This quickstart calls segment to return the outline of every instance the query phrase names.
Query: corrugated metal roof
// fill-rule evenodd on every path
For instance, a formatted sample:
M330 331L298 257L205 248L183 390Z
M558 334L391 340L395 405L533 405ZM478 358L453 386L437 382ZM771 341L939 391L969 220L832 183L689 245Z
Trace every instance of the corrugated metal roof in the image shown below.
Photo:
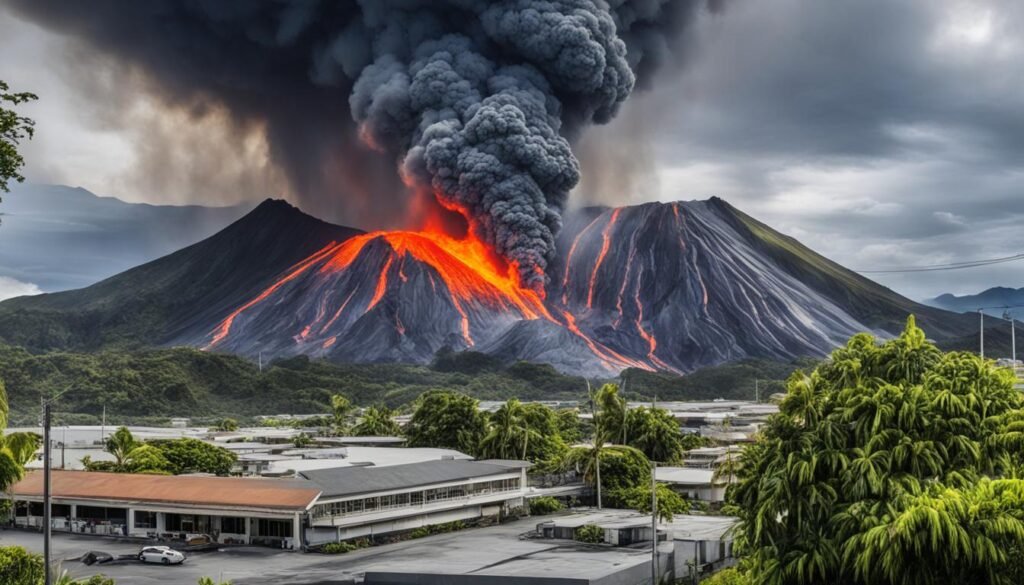
M66 498L163 503L213 507L217 506L293 510L305 510L320 494L319 486L304 480L221 477L170 476L58 470L53 470L51 481L53 497ZM43 492L43 472L31 471L12 488L16 496L41 496Z
M304 471L299 474L317 484L323 490L323 497L339 497L437 484L510 473L515 470L506 464L501 465L479 461L455 460L437 460L423 462L382 467L345 467Z

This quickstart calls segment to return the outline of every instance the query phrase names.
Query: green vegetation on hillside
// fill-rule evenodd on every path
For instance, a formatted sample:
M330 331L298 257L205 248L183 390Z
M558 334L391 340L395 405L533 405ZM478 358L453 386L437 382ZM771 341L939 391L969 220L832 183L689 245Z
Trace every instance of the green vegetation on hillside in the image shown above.
M110 423L160 422L154 419L179 416L206 417L212 425L225 416L240 418L279 413L307 414L332 412L331 396L342 392L357 406L382 405L391 408L409 407L422 394L430 389L454 390L480 399L503 400L514 396L524 401L554 399L586 401L586 380L561 374L549 365L521 362L500 368L478 353L452 354L433 366L390 364L339 364L299 357L274 361L260 372L256 364L239 357L184 348L105 351L96 353L52 352L36 355L22 348L0 345L0 378L6 382L11 399L12 420L17 424L36 424L40 396L51 396L71 386L55 405L58 423L97 423L105 405ZM730 398L752 398L755 377L762 379L762 400L773 386L767 380L782 380L797 366L756 360L705 369L686 377L629 370L624 374L630 397L645 398L657 394L659 400Z

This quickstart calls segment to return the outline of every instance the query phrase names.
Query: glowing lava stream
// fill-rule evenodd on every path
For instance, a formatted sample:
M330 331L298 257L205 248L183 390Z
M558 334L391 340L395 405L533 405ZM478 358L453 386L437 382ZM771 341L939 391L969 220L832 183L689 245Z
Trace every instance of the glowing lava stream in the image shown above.
M462 335L468 346L476 345L470 333L470 322L467 306L474 303L487 305L500 310L514 310L527 320L544 319L565 327L584 342L595 356L610 369L614 366L652 369L647 363L628 358L592 339L580 330L573 315L564 311L561 319L556 319L549 311L540 295L535 290L519 287L517 272L514 266L503 273L483 243L474 239L459 240L443 234L430 232L374 232L353 237L339 244L332 243L294 266L257 296L236 309L215 328L207 349L223 341L229 334L236 318L243 312L265 300L286 284L303 274L329 275L347 270L371 242L382 238L391 248L374 285L374 292L361 314L369 312L381 302L388 289L389 273L397 263L398 277L403 285L411 278L405 271L405 259L409 256L434 269L426 274L432 288L436 289L435 273L446 286L451 302L460 316ZM328 313L319 309L313 321L302 329L305 334L312 330L324 335L346 309L352 309L353 290L325 324L317 327ZM394 318L397 332L404 335L407 328L396 314ZM326 349L335 345L336 335L322 341L321 348Z
M593 304L593 299L597 275L600 268L609 250L611 233L618 219L622 208L616 208L612 213L608 222L602 232L602 246L590 276L589 283L587 303L586 305L587 309L591 309Z
M635 288L634 298L637 314L635 321L636 328L641 337L647 342L649 350L647 356L651 363L662 369L679 373L677 370L663 361L655 355L657 347L657 341L653 333L649 333L644 329L643 324L644 308L640 296L643 269L641 269L637 276L637 280Z

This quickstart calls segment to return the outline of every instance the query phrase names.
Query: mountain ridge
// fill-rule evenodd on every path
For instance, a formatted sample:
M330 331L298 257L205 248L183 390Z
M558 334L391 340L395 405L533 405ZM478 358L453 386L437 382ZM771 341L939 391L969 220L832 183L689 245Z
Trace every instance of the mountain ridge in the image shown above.
M527 360L550 363L562 371L606 376L628 367L683 373L705 366L749 358L785 359L823 355L857 331L869 330L885 337L898 331L909 312L917 313L930 332L946 338L967 335L969 324L958 315L920 305L839 266L717 198L704 201L647 204L617 208L588 208L567 214L544 300L504 289L499 275L487 277L464 256L421 234L367 232L323 222L280 200L270 200L208 239L85 288L0 302L0 340L36 350L188 345L254 357L304 355L340 362L429 363L438 351L480 350L506 361Z

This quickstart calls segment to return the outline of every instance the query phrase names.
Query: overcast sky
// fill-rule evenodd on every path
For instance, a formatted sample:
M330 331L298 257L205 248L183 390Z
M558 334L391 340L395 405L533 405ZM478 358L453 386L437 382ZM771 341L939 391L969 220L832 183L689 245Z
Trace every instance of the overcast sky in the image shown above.
M702 13L693 28L685 57L662 74L652 90L635 94L620 116L608 126L590 129L578 146L584 178L574 202L626 203L719 197L852 269L875 269L945 263L1024 253L1024 34L1024 1L734 0L718 13ZM287 191L280 174L268 161L267 144L256 128L239 144L237 132L226 130L214 112L197 128L162 107L159 96L136 90L115 99L95 86L118 75L113 63L82 71L82 48L51 32L21 21L0 7L0 76L16 89L36 91L42 99L24 110L39 121L37 138L25 147L29 180L75 185L131 201L228 204ZM966 270L871 277L917 300L944 292L973 293L994 285L1024 287L1024 262ZM154 136L173 147L166 157L169 172L156 175L140 161Z

